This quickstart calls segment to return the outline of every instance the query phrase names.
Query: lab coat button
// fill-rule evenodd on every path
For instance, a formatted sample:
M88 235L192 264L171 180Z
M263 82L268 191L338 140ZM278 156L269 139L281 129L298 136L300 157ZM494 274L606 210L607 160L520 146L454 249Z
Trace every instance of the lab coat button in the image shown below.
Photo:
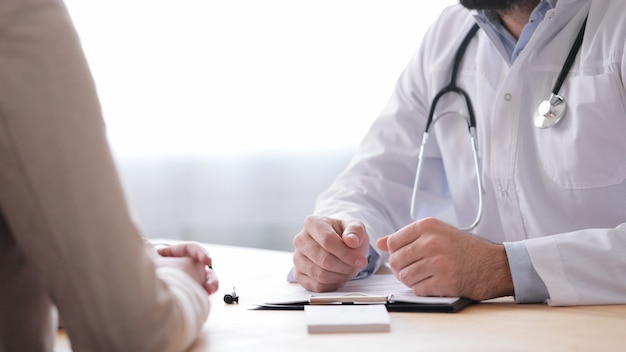
M510 93L506 93L504 96L505 101L510 101L512 99L512 95Z

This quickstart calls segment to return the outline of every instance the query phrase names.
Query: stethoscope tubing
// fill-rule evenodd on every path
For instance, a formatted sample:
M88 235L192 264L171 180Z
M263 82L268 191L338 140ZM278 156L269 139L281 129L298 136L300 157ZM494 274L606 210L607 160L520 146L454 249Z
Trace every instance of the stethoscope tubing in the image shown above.
M416 202L420 177L422 171L423 159L425 150L429 137L430 128L434 119L434 113L438 102L441 97L448 93L456 93L464 98L468 112L468 116L467 123L474 160L474 166L476 174L477 186L479 192L478 196L479 200L477 216L469 226L462 228L463 231L471 231L477 226L482 217L484 205L484 188L481 179L481 168L478 153L476 133L476 121L472 103L468 93L456 85L456 79L459 67L465 51L471 40L479 28L478 24L474 24L463 40L455 55L450 83L438 92L433 99L426 124L425 130L418 154L418 160L411 201L410 210L410 215L413 220L417 220L416 207Z
M432 102L419 151L410 208L410 215L413 220L417 220L416 207L419 181L422 171L425 148L429 138L430 128L434 120L434 115L437 104L442 96L451 92L457 93L464 98L468 112L467 124L472 146L478 193L478 210L474 221L468 226L460 229L464 231L470 231L476 228L483 216L484 208L484 186L481 178L482 174L477 145L476 128L476 120L471 100L468 93L456 85L457 73L467 47L472 38L480 27L475 23L464 38L455 55L450 82L435 95ZM582 43L586 26L587 18L585 18L553 88L550 99L546 102L552 106L549 110L550 118L539 116L540 120L535 120L535 124L539 128L551 127L559 121L564 113L565 107L565 100L558 94L565 79L569 72ZM554 117L555 111L558 116Z

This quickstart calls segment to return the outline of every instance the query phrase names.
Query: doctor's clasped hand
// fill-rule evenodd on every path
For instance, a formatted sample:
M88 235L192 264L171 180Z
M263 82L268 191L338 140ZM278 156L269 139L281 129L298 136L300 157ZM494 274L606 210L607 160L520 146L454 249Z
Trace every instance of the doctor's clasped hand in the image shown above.
M389 265L397 278L419 296L458 296L477 300L481 300L513 294L513 285L504 246L486 241L463 231L437 219L427 218L410 224L391 235L380 238L376 241L377 248L390 253Z
M293 260L295 264L294 272L295 278L302 286L309 290L318 292L335 290L356 276L359 271L366 267L369 247L369 238L363 225L358 222L348 222L322 217L310 216L305 219L303 230L293 239L296 250L293 256Z

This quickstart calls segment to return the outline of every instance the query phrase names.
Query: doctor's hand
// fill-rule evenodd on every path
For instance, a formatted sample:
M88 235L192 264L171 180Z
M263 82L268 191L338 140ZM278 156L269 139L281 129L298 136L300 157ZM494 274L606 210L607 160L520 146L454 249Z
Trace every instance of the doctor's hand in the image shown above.
M492 243L474 236L437 219L427 218L410 224L393 234L380 238L376 243L379 249L390 252L389 264L397 278L419 296L458 296L478 300L482 300L514 294L513 285L507 258L503 245Z
M367 266L367 256L369 252L369 237L362 223L358 222L350 222L318 216L308 216L304 222L304 226L301 232L295 236L294 241L295 251L293 257L295 279L306 289L315 292L320 292L336 290L355 277L359 271Z

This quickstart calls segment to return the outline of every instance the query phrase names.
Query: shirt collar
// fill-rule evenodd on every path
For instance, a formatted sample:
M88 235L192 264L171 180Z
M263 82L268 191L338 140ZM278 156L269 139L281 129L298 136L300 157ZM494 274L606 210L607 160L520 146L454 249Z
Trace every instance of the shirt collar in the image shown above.
M519 40L514 37L506 28L502 23L498 14L493 10L477 10L477 18L493 41L502 45L497 45L506 57L510 63L514 62L529 41L538 25L543 19L548 11L552 9L556 6L557 0L542 0L531 13L529 21L522 31Z

